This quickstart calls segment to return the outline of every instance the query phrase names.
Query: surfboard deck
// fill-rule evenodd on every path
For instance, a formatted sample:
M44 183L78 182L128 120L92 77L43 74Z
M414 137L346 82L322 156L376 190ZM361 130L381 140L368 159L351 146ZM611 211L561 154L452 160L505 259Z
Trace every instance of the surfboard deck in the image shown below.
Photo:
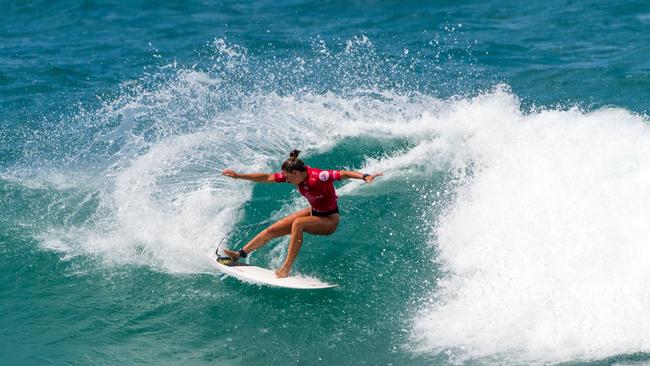
M335 284L329 284L312 277L304 276L291 276L284 278L277 278L273 270L237 262L233 264L227 265L216 262L219 270L223 273L231 276L245 282L262 285L295 289L313 290L314 289L325 289L339 287Z

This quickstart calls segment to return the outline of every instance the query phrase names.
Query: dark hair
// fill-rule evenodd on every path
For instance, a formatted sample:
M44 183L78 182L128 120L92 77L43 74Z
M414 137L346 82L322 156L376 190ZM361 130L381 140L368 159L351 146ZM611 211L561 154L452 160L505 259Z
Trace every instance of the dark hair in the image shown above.
M298 150L294 150L289 153L289 158L283 162L282 166L282 170L290 173L296 171L306 171L306 167L304 162L298 158L300 151Z

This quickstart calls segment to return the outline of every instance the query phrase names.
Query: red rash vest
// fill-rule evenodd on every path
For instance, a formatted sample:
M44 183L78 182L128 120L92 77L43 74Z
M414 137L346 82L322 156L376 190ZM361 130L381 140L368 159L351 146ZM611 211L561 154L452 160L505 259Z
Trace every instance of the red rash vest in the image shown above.
M335 210L337 207L337 196L334 188L333 181L337 180L341 180L341 173L337 170L321 170L307 166L307 176L304 182L298 185L299 192L308 200L311 206L315 211L324 212ZM274 178L275 182L287 182L284 172L274 173Z

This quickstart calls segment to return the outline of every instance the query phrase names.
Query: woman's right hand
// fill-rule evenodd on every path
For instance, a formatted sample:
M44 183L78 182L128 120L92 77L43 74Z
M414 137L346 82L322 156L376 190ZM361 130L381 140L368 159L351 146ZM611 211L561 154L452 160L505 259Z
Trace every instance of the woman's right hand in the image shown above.
M230 169L226 169L222 171L222 174L228 177L230 177L235 179L239 178L240 174L236 172L233 170Z

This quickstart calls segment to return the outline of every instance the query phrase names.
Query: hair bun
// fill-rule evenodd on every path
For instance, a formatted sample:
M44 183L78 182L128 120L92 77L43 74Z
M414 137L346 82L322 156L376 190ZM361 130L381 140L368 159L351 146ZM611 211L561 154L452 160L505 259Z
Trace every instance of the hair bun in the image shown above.
M290 153L290 157L283 162L282 166L282 170L286 172L302 171L306 171L305 163L298 158L300 151L298 150L292 150Z

